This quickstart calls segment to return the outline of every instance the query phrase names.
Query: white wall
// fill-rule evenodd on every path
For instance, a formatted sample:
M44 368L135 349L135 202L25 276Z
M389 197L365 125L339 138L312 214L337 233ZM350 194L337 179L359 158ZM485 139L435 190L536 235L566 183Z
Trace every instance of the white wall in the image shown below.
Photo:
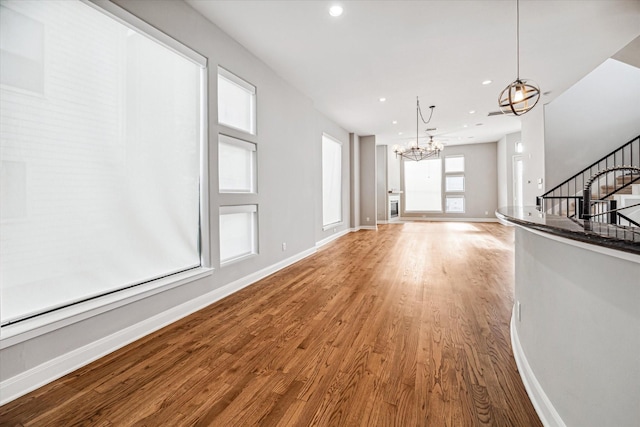
M620 258L587 249L588 244L577 247L517 226L515 238L515 299L521 303L521 320L514 319L512 327L516 328L519 345L514 345L515 357L524 356L528 366L519 365L520 371L534 391L532 397L548 416L555 410L566 426L597 427L606 426L629 427L638 425L640 394L640 258L637 254ZM548 397L552 410L540 397L541 392ZM517 354L520 346L523 354Z
M521 142L521 132L504 135L497 144L497 169L498 191L498 207L513 206L513 156L521 153L516 153L515 148L516 142Z
M392 151L394 150L387 148L387 186L389 190L393 190L395 191L400 190L401 185L400 164L400 159L396 158L396 154Z
M544 107L546 178L550 189L611 152L640 134L640 69L613 59L609 59Z
M536 197L544 193L546 184L545 175L545 163L544 114L542 106L538 106L531 111L521 117L522 126L521 129L521 137L523 145L523 172L524 176L523 191L523 206L536 206ZM509 196L513 201L512 192ZM541 185L537 182L541 180Z
M31 369L45 367L46 373L59 366L66 368L80 362L85 350L127 330L134 338L138 325L151 323L168 313L180 312L182 303L188 306L194 301L201 303L213 293L227 285L259 273L296 255L313 252L317 240L324 236L321 227L322 210L318 200L321 195L321 136L324 131L343 142L343 194L345 223L339 229L347 229L349 220L349 134L317 112L308 98L284 81L262 62L185 3L177 1L157 3L144 0L115 0L117 4L208 58L209 62L209 91L208 110L210 161L210 247L215 272L210 276L103 313L3 348L0 352L0 379L5 383L30 382ZM258 195L218 195L217 152L217 134L223 129L217 125L217 108L216 89L218 64L257 86L257 134L254 138L225 128L224 133L257 143L258 149ZM259 206L259 256L219 268L218 210L220 205L242 203L256 199ZM375 201L375 168L372 163L371 173L366 182L372 181ZM375 152L367 149L366 156L375 162ZM372 213L366 212L375 221L375 204ZM281 243L287 242L287 250L282 252Z

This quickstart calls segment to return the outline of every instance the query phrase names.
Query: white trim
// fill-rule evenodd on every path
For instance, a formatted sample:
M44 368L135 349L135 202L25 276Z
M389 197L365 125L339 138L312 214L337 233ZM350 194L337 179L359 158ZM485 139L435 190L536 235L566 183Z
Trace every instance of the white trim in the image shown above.
M13 377L0 381L0 406L5 404L100 358L122 347L162 328L252 284L266 277L315 253L317 248L311 248L256 272L221 287L201 296L165 311L143 321L44 363Z
M517 329L515 325L516 319L516 308L515 303L512 312L510 327L512 348L517 367L528 395L541 421L545 427L567 427L556 410L536 378L527 360L520 343Z
M323 226L322 230L324 231L328 230L332 228L340 227L340 226L344 225L344 221L342 219L341 221L329 224Z
M375 226L360 226L359 229L362 230L376 230L377 232L378 228L377 225L373 225Z
M489 222L494 223L499 222L498 218L477 218L455 217L425 217L427 218L419 217L401 217L400 220L408 222L415 221L422 221L445 222Z
M172 51L204 68L207 67L207 58L184 44L139 18L117 5L107 0L80 0L85 4L111 17L117 21L146 37L161 44Z
M350 229L346 229L331 235L328 237L316 242L315 247L318 248L327 244L334 240L335 240L347 234L351 231Z
M209 268L199 268L180 273L131 288L103 296L99 298L60 309L12 324L4 326L0 329L0 350L56 330L132 303L137 301L211 275L214 269Z

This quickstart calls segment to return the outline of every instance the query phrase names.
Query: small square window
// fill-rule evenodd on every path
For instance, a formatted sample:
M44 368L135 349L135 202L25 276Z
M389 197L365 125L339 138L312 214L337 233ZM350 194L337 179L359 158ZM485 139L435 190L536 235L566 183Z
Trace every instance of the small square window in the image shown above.
M255 135L256 133L256 87L219 66L218 71L218 120L220 124Z
M445 173L455 173L464 172L465 169L464 156L445 156Z
M223 264L235 261L257 253L257 243L258 239L257 228L257 205L241 205L239 206L224 206L220 207L220 262Z
M445 185L445 192L464 192L464 183L465 179L464 176L446 176Z
M446 196L446 213L465 213L465 201L464 196Z
M256 193L256 145L245 141L223 135L219 135L219 149L218 153L219 165L219 189L220 193Z

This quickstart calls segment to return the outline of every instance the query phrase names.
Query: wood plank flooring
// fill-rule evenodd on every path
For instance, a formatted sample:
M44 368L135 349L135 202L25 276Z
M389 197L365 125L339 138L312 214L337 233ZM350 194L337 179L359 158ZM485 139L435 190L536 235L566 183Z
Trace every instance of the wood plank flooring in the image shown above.
M509 322L513 299L513 229L490 223L415 223L381 225L378 231L353 232L321 248L318 253L212 305L0 408L0 426L47 426L254 426L541 426L519 376L510 347Z

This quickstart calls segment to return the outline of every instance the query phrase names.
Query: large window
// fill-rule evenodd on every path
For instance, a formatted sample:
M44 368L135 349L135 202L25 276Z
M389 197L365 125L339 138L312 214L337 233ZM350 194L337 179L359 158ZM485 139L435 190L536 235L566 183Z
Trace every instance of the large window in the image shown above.
M323 213L323 227L342 222L342 146L340 142L324 134L322 140L322 169Z
M420 162L404 160L405 212L442 212L442 168L441 159L437 158L418 161Z
M79 1L2 2L2 73L0 95L0 138L2 163L0 237L0 265L1 321L3 325L201 266L201 186L207 184L200 181L203 115L203 84L206 74L206 60L146 25L129 25L96 7Z

